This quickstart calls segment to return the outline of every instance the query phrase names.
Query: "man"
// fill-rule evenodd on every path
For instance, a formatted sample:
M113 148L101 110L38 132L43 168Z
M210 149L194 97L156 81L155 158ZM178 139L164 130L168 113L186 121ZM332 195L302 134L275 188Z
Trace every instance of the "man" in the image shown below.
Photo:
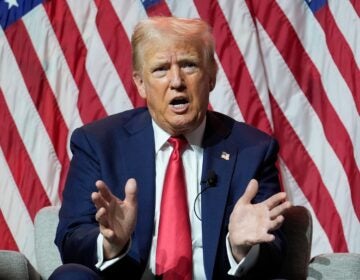
M73 156L64 193L56 239L64 263L75 263L83 265L66 265L55 271L52 279L75 279L74 275L88 277L83 279L137 279L151 275L160 275L167 279L223 279L235 277L262 279L276 277L282 258L284 242L280 229L283 219L282 213L291 205L285 201L286 195L280 191L277 172L275 167L277 144L272 138L255 129L221 114L208 111L209 94L215 86L217 69L214 57L214 44L210 29L204 21L166 17L157 17L142 21L136 27L132 38L133 58L133 77L139 93L147 101L147 108L135 109L112 116L75 130L71 142ZM175 195L173 209L163 208L168 179L168 174L175 149L168 141L169 137L174 141L182 141L185 146L175 157L180 157L184 168L176 169L175 176L184 171L184 177L169 180L176 186L183 179L185 199L185 224L174 230L172 221L182 216L180 206L175 206L181 196ZM175 233L164 244L161 235L168 234L167 230ZM173 257L176 264L168 269L166 262ZM182 241L182 235L189 236L187 243ZM190 257L186 252L185 246L190 246ZM164 217L172 214L170 220ZM179 244L169 244L175 240ZM160 224L167 219L167 224Z

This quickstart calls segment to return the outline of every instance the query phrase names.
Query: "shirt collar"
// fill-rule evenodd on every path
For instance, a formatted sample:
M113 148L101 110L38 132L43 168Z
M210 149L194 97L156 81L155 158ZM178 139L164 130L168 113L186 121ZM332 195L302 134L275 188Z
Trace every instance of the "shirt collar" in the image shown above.
M206 115L205 117L201 123L196 129L189 133L184 135L190 145L192 149L197 149L201 148L202 140L204 134L206 122ZM155 147L155 151L156 153L166 144L168 140L171 135L158 126L154 120L152 118L152 124L154 132Z

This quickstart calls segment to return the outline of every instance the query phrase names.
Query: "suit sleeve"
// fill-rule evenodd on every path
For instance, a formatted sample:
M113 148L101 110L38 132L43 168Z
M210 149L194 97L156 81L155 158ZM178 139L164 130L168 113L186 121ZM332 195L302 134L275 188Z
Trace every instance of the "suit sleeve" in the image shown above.
M71 138L71 150L73 154L63 195L63 201L59 216L59 222L55 242L59 249L63 263L77 263L85 265L90 268L96 270L95 264L98 262L97 249L97 240L99 233L99 226L95 219L96 209L91 199L91 193L97 190L95 186L96 180L103 179L101 165L101 149L95 139L88 136L83 128L75 130ZM106 274L119 269L123 271L131 268L133 274L139 274L142 267L139 263L127 256L112 267L100 273ZM133 275L135 280L138 275Z
M59 222L55 242L59 249L62 259L64 263L81 263L91 268L97 261L96 247L96 240L99 233L99 228L95 220L96 209L91 200L91 193L96 190L95 185L95 181L101 177L100 170L100 164L93 149L89 143L82 129L78 129L74 131L71 140L71 150L73 154L63 195L63 199L62 206L59 213Z

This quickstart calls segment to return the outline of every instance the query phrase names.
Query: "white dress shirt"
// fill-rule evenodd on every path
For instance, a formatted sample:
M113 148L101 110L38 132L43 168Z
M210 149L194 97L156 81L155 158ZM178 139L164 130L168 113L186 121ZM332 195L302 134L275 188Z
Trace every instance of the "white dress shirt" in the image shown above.
M203 149L201 145L206 123L206 118L200 126L189 134L184 135L188 142L188 145L182 153L182 159L184 167L187 190L187 197L189 214L191 226L191 230L193 257L193 279L206 279L203 258L202 231L202 227L201 222L197 216L201 217L201 195L197 196L201 190L203 155ZM154 121L152 122L154 133L155 146L156 182L155 207L154 223L155 229L152 241L151 250L148 267L144 274L143 279L152 279L155 274L156 247L157 243L161 199L164 179L167 166L173 147L167 142L170 135L162 129ZM254 246L247 256L238 264L233 258L228 240L227 241L227 251L229 260L231 267L229 274L238 276L240 271L246 271L252 266L256 259L258 254L258 246ZM102 270L119 260L128 253L126 252L121 256L104 262L102 246L103 240L103 236L100 233L97 244L98 261L96 267Z

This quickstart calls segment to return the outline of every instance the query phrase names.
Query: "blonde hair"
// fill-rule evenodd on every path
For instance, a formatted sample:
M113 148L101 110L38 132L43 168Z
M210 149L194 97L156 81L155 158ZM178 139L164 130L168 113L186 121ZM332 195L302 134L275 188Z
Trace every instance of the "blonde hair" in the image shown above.
M143 58L142 55L147 44L151 43L154 39L159 40L189 41L190 42L199 45L203 51L203 57L207 64L211 77L215 79L217 69L217 65L214 57L215 45L210 26L204 21L200 19L192 19L172 17L166 17L161 16L157 17L152 17L141 21L136 25L131 39L132 51L132 61L134 71L142 71Z

